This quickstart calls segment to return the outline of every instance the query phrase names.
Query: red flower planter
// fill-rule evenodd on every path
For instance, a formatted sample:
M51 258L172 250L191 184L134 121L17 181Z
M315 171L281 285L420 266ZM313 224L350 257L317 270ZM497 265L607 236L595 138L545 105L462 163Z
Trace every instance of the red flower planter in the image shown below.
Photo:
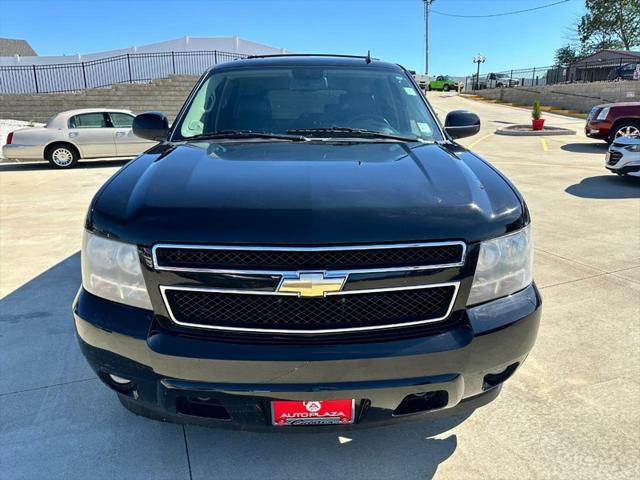
M539 118L541 119L532 119L532 129L535 131L543 130L545 119Z

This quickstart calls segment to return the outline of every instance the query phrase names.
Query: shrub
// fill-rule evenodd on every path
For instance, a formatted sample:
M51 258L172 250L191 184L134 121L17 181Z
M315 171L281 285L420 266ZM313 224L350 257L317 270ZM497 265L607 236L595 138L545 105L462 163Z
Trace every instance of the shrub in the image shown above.
M540 102L537 100L533 102L532 114L532 118L537 120L541 118L541 114L542 114L540 106Z

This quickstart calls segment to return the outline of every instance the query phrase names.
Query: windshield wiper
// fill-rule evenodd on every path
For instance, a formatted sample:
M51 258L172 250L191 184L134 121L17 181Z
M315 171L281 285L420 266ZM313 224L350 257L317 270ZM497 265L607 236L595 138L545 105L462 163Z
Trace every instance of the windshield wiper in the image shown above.
M342 137L380 138L398 140L409 142L420 142L425 143L426 141L418 137L395 134L389 134L377 131L358 128L344 127L326 127L322 128L294 129L287 130L287 133L292 134L304 135L315 134L332 134L328 136L335 136L336 134Z
M249 130L221 130L219 131L204 133L184 138L185 141L209 139L248 139L253 138L276 139L295 141L308 141L309 139L303 135L283 134L264 132L257 132Z

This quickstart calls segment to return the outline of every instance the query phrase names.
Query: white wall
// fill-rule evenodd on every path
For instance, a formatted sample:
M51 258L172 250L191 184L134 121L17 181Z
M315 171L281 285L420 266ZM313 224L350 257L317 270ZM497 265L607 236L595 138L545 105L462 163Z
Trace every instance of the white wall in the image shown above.
M87 54L83 54L55 56L18 56L0 57L0 66L25 65L44 65L64 63L71 63L95 60L130 53L136 53L198 51L204 50L209 51L215 50L248 55L265 55L291 52L281 48L277 48L242 39L238 37L184 37L140 46Z
M88 88L100 88L127 82L144 82L173 75L199 75L215 64L233 60L232 55L216 54L212 52L220 52L243 55L263 55L283 53L288 51L234 37L204 38L185 37L146 45L82 55L60 56L0 57L0 93L29 93L78 91ZM163 55L145 55L155 53Z

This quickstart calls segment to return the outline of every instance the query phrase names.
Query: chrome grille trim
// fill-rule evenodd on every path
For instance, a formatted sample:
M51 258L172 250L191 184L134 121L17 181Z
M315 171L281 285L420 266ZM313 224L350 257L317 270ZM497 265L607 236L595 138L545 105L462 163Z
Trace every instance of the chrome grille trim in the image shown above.
M261 333L298 334L325 334L368 331L420 325L442 321L450 316L458 294L460 282L441 283L403 287L391 287L387 288L333 292L328 293L324 295L345 295L371 293L388 291L411 290L426 289L440 287L455 287L445 315L437 318L392 324L358 327L331 329L302 330L282 329L274 329L204 325L178 321L172 312L170 304L165 291L172 290L235 294L262 295L277 295L296 296L298 294L269 291L261 291L225 289L191 286L187 287L175 286L160 286L160 290L163 300L171 321L177 325L201 329Z
M460 241L413 243L399 244L357 245L306 247L268 246L205 245L164 244L157 244L152 247L152 260L154 269L167 271L224 274L246 274L276 276L294 275L303 271L300 270L263 270L241 269L220 269L160 266L156 254L158 248L167 248L201 250L276 251L292 251L303 252L326 251L357 250L373 250L451 246L460 246L462 250L460 261L446 264L372 268L343 270L339 269L330 269L331 273L341 274L376 273L442 269L463 266L465 261L467 248L466 243ZM315 272L324 270L308 270Z

